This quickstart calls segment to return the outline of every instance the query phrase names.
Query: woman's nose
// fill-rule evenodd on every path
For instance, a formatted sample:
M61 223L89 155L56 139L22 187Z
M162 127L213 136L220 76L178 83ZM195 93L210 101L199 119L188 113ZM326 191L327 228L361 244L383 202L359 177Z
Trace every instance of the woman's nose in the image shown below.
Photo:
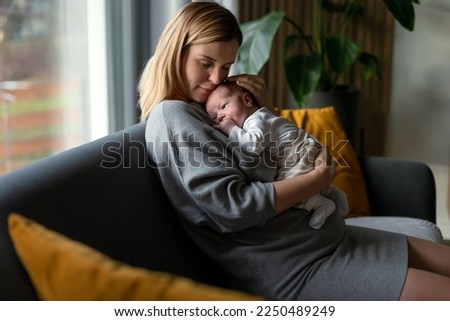
M213 70L209 77L209 79L212 83L216 85L220 84L220 82L225 78L222 78L222 76L219 70L215 69L216 70Z

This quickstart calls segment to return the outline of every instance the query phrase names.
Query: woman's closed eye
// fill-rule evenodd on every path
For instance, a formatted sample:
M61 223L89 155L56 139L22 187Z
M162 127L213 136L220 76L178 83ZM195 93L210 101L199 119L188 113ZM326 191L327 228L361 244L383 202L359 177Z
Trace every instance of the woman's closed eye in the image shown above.
M200 64L203 68L208 69L212 68L214 67L214 63L207 61L200 61ZM222 66L221 68L224 72L228 74L231 68L231 66L225 65L227 66Z
M201 66L202 66L206 69L211 68L213 65L214 64L209 61L205 61L207 60L203 61L200 61Z

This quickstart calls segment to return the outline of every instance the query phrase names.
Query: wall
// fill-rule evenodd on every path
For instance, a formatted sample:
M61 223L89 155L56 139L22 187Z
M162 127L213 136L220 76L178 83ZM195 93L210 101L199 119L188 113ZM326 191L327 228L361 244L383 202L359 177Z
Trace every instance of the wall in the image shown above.
M393 71L391 101L387 134L386 149L386 156L415 160L427 163L431 168L435 176L437 192L437 222L446 239L450 239L450 177L449 173L450 159L450 44L449 40L450 30L450 0L423 0L420 5L415 6L416 10L416 27L414 32L408 32L396 25L395 30Z
M374 54L379 60L383 76L383 82L374 77L368 81L364 80L360 64L356 63L351 70L340 78L339 83L344 84L352 84L361 90L362 125L364 129L363 142L363 153L367 155L383 155L385 148L386 119L389 111L392 65L392 46L393 40L394 18L388 11L382 1L366 0L362 14L357 17L346 31L346 35L361 46L360 50ZM239 22L243 22L259 18L271 11L285 11L290 18L295 21L306 34L310 35L314 33L315 19L315 14L317 10L317 1L279 0L240 0L239 5ZM297 33L289 23L283 22L278 31L272 46L271 58L260 73L265 80L272 97L274 105L280 107L295 108L296 104L286 94L287 88L283 62L286 56L285 51L285 40L288 35ZM326 29L330 29L330 34L339 34L339 14L335 15L325 15ZM310 53L304 43L301 46L299 41L293 53ZM337 1L342 4L345 0Z

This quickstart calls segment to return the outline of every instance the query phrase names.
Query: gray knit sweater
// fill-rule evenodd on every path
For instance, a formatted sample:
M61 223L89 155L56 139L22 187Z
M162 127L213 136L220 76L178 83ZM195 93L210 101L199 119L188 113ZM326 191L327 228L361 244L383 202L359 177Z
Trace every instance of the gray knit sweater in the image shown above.
M405 236L397 234L355 227L347 227L343 219L334 215L329 218L320 230L313 230L308 225L311 214L305 210L293 209L275 216L273 181L277 173L276 163L266 155L259 159L248 158L241 153L237 144L230 141L227 136L211 127L211 120L200 105L174 101L164 101L154 107L147 122L146 137L149 155L156 164L161 181L168 196L174 206L185 229L195 242L227 271L240 289L263 296L272 300L398 300L406 276L407 262L407 248Z

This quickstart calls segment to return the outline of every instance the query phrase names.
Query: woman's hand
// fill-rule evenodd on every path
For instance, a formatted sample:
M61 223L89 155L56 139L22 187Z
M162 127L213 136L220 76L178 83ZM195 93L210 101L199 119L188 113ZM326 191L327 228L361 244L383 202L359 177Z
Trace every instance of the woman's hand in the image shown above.
M291 178L273 182L275 193L275 200L276 212L280 213L285 211L291 207L319 192L328 190L328 189L334 178L336 173L334 163L326 148L324 148L320 153L316 159L316 167L311 171L305 174L295 176Z
M228 80L235 81L240 86L246 89L253 95L256 100L257 104L261 107L265 107L272 111L275 114L277 114L275 109L270 98L264 79L258 75L243 74L229 77Z

